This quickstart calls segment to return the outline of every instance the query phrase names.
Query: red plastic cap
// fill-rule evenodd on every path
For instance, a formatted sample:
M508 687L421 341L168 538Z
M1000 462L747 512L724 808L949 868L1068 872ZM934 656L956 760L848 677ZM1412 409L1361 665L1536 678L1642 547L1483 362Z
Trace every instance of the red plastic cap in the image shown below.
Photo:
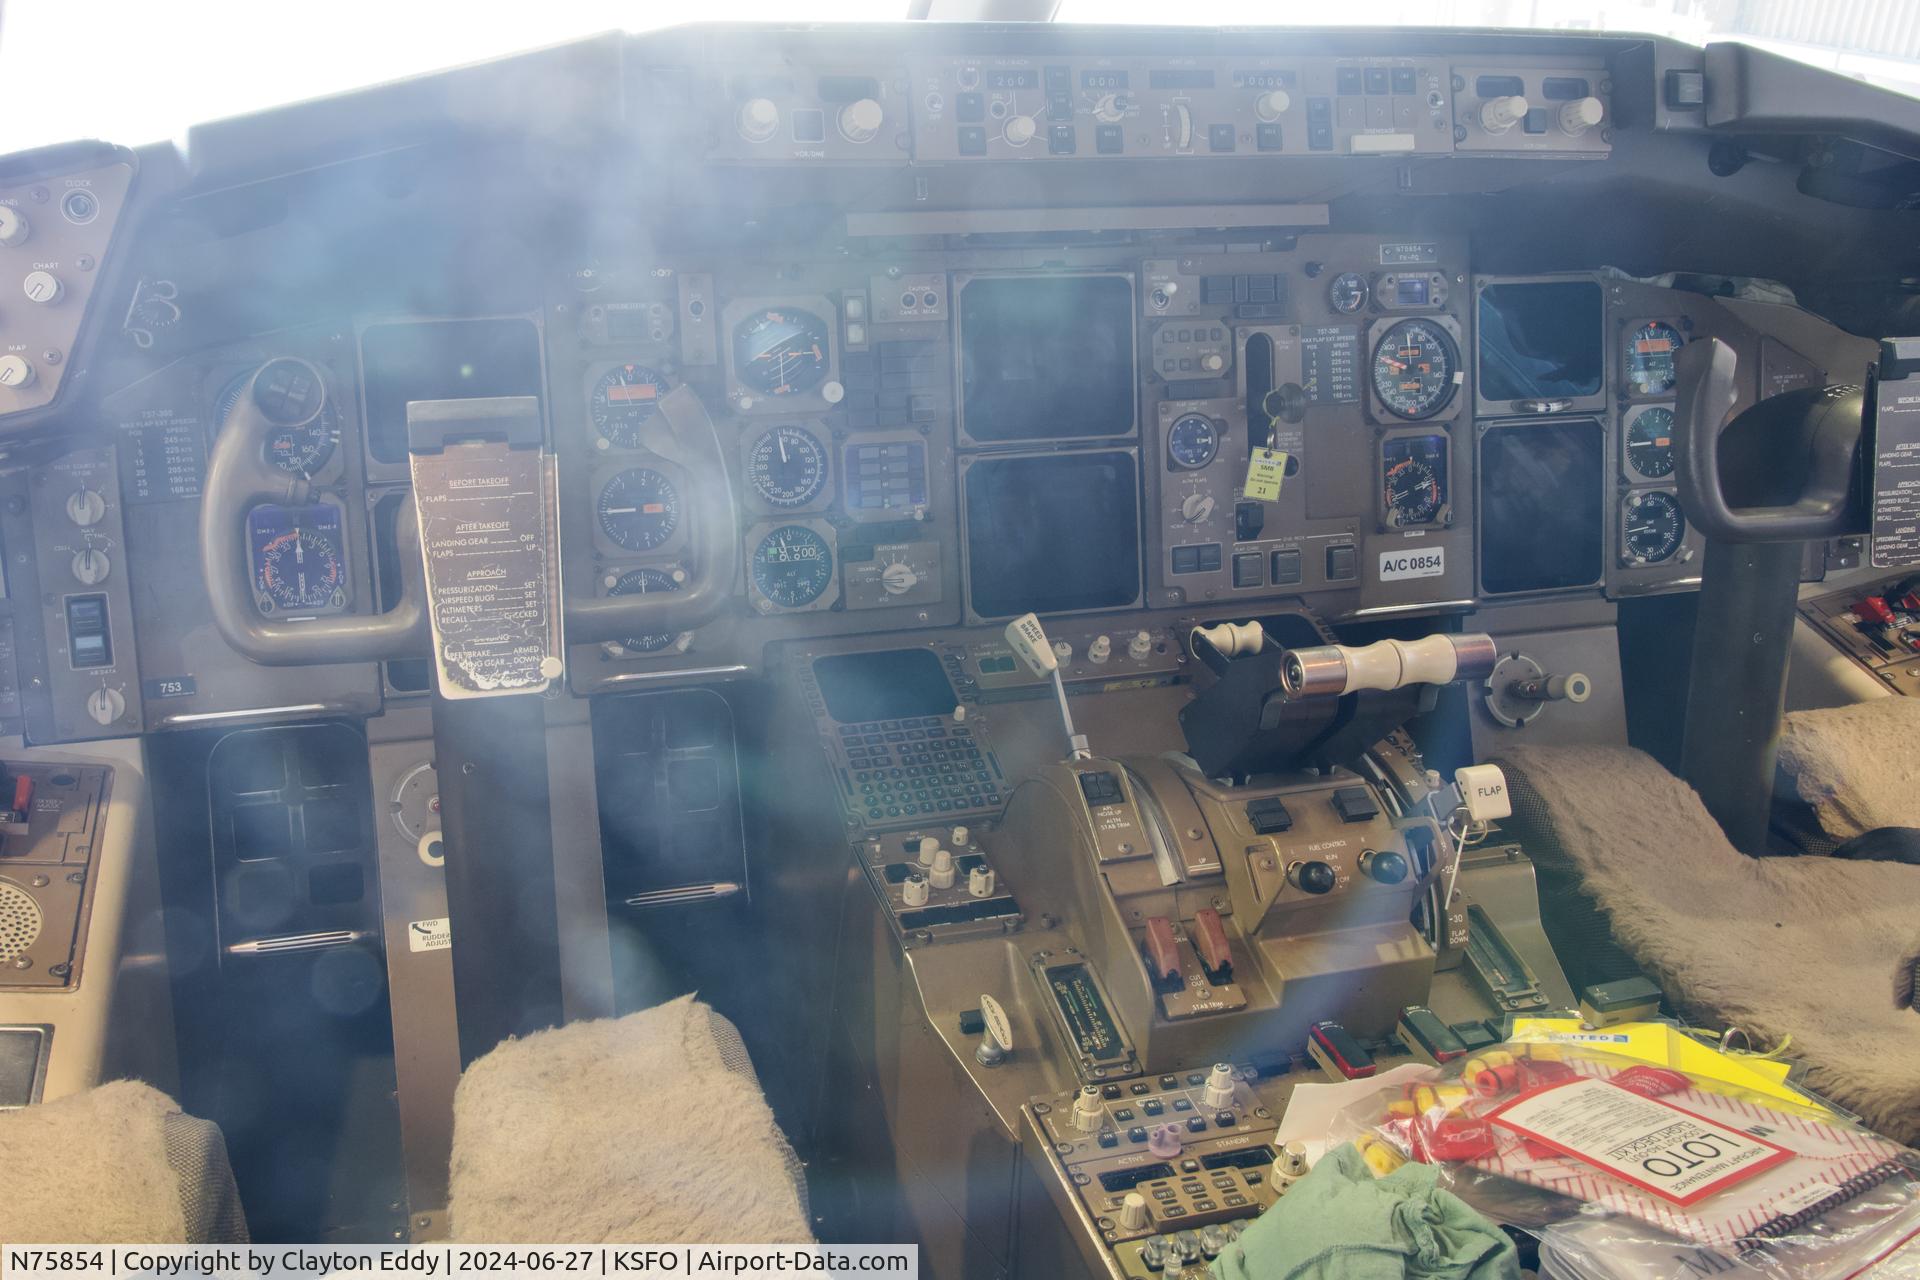
M1154 916L1146 921L1145 951L1152 976L1156 981L1179 978L1180 968L1177 945L1170 922L1166 917Z
M1194 919L1194 937L1196 948L1209 970L1217 972L1230 969L1232 963L1231 954L1222 921L1217 911L1210 907L1197 910Z

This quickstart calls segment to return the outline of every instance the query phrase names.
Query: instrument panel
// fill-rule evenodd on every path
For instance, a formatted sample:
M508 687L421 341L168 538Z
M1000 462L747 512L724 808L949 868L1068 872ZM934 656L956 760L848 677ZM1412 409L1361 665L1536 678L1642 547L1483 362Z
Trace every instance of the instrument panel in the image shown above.
M307 506L259 508L246 523L256 608L280 622L375 611L395 591L394 525L405 476L392 406L435 389L393 389L394 346L455 370L486 358L497 388L542 394L561 463L567 580L609 596L681 590L700 521L731 517L741 533L733 613L697 630L574 646L574 688L758 669L767 643L850 634L996 625L1012 615L1211 609L1302 597L1331 620L1468 610L1490 601L1586 592L1616 597L1692 586L1699 546L1674 493L1675 352L1708 332L1740 350L1747 390L1822 376L1818 368L1701 296L1591 274L1479 278L1462 242L1327 232L1246 248L1126 245L1068 250L1038 269L1022 249L967 248L771 266L740 259L627 264L583 295L569 274L542 321L363 322L354 334L293 331L168 362L104 402L116 443L50 511L65 525L92 516L93 497L127 523L124 543L104 548L36 528L45 580L70 579L79 606L48 610L42 624L49 652L113 654L72 668L46 695L71 707L37 721L50 737L82 737L276 706L366 707L425 686L395 665L265 674L217 641L190 572L207 449L254 368L271 354L298 354L323 371L326 411L267 442L267 460L317 486ZM684 382L700 394L729 443L726 477L692 471L657 402Z
M387 301L319 322L287 295L282 316L309 323L252 336L219 249L115 245L131 287L104 392L82 406L105 430L105 448L75 460L0 533L34 544L35 599L53 600L15 642L29 667L72 652L113 655L18 691L43 737L97 736L267 710L360 712L427 686L407 662L267 673L230 651L209 626L194 544L208 449L255 368L281 354L320 370L325 405L267 441L267 460L315 487L308 503L254 511L244 532L256 609L280 623L381 612L399 589L395 529L408 487L404 406L416 398L534 395L559 461L564 576L569 590L611 596L682 591L704 521L731 520L740 534L728 613L694 631L572 646L574 691L756 672L770 643L997 625L1020 612L1083 615L1090 646L1105 615L1234 610L1301 598L1334 623L1585 594L1612 599L1693 585L1700 543L1674 496L1675 353L1708 334L1735 346L1749 400L1825 375L1814 362L1709 298L1599 272L1486 275L1444 217L1360 229L1330 204L1207 206L1204 178L1167 206L1055 207L1049 185L1097 160L1181 158L1240 191L1230 160L1380 159L1398 168L1339 167L1413 190L1468 156L1604 161L1614 148L1615 87L1602 54L1360 54L1155 48L1140 34L1093 54L1056 31L1020 51L1002 34L977 49L873 55L870 37L829 51L801 32L747 32L724 74L686 79L675 112L709 125L683 161L743 191L831 163L843 221L763 210L765 237L624 231L542 244L509 304L448 306L436 317ZM1036 209L913 207L944 189L939 169L978 162L1039 196ZM695 469L659 402L681 385L695 392L725 438L726 475ZM74 233L107 234L132 174L75 174L98 214ZM0 191L1 267L18 259L7 219L24 211L39 244L66 224ZM266 262L292 245L288 229L234 219L233 245ZM669 63L718 33L656 46Z
M607 364L584 323L589 420L607 369L677 370L701 391L735 441L733 491L743 539L737 591L767 638L992 623L1031 609L1044 614L1206 607L1305 595L1331 618L1469 609L1482 601L1584 592L1627 595L1692 585L1698 546L1672 491L1673 351L1708 330L1751 353L1759 339L1706 298L1594 275L1476 278L1461 241L1301 233L1284 248L1231 252L1203 245L1178 258L1079 250L1036 272L1019 252L971 250L781 268L810 291L769 295L752 264L703 262L686 271L639 263L624 274L679 300L681 328L717 296L728 321L705 352L692 340ZM593 475L595 509L649 522L647 536L601 548L622 563L597 577L608 591L637 566L684 578L678 529L713 512L687 510L665 459L642 472L650 502L633 501L634 472L602 461ZM603 655L623 674L757 663L758 634L729 622L664 645Z

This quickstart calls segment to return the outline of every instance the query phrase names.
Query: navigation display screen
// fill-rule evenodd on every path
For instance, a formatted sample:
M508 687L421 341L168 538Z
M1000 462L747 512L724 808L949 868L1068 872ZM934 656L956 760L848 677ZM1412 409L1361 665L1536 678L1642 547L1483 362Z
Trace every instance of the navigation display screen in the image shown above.
M1604 549L1604 432L1598 420L1585 418L1491 428L1480 441L1480 546L1482 587L1489 595L1588 586L1601 578Z
M1479 306L1479 394L1483 401L1572 399L1600 394L1603 385L1604 359L1602 292L1597 282L1582 280L1487 285L1481 292Z
M972 440L996 442L1062 438L1118 437L1131 434L1135 426L1135 345L1131 281L1117 276L978 277L964 282L959 299L962 397L961 428Z
M1132 454L1120 450L986 459L976 462L965 476L968 592L972 610L981 617L1012 617L1028 612L1046 613L1124 607L1138 600L1141 578L1137 464Z
M959 701L937 655L929 649L905 649L824 656L814 661L813 671L829 715L837 723L846 724L950 714Z

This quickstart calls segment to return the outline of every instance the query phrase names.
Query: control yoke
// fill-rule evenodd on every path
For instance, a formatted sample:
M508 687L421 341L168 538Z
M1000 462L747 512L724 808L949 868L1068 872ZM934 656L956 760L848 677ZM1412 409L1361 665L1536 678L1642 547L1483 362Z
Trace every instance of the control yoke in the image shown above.
M269 621L256 612L244 526L249 512L262 504L301 505L311 502L313 486L306 477L287 473L268 463L263 446L270 433L298 428L316 420L325 409L326 381L319 368L304 360L279 356L256 369L229 410L209 458L199 532L200 552L213 621L228 645L256 664L279 666L388 660L425 654L430 644L424 571L413 501L409 495L398 514L396 531L403 590L394 609L372 617L343 616L288 623ZM693 556L698 571L682 592L566 600L566 629L569 642L601 642L632 635L689 630L714 618L727 603L738 552L738 525L720 436L697 396L683 386L658 401L659 414L670 428L690 474L709 482L704 507L714 518L697 521Z
M258 615L251 586L245 527L248 514L260 504L303 505L312 500L312 484L307 477L284 472L267 462L264 447L269 432L295 429L315 421L325 409L326 383L319 369L304 360L281 356L262 365L247 382L229 410L209 457L199 531L200 553L213 621L227 643L249 660L264 665L297 665L381 660L424 653L429 645L423 566L411 496L398 514L398 554L404 587L394 609L374 617L338 616L293 623L270 622Z
M1795 390L1764 399L1728 422L1738 397L1736 352L1718 339L1708 338L1685 345L1675 358L1680 391L1679 434L1675 448L1676 478L1685 514L1711 540L1738 543L1817 541L1862 532L1868 522L1858 454L1866 404L1861 386L1841 385ZM1799 477L1798 494L1783 502L1777 490L1783 478ZM1723 439L1737 446L1722 454ZM1760 499L1748 506L1740 498Z
M1738 397L1735 351L1709 337L1684 346L1675 361L1681 392L1675 453L1678 490L1685 514L1707 537L1680 756L1681 772L1736 847L1756 855L1767 847L1769 806L1804 543L1863 532L1868 524L1867 486L1861 461L1863 432L1871 431L1870 402L1859 386L1843 385L1798 389L1761 400L1727 421ZM1751 637L1751 642L1726 644L1726 636Z

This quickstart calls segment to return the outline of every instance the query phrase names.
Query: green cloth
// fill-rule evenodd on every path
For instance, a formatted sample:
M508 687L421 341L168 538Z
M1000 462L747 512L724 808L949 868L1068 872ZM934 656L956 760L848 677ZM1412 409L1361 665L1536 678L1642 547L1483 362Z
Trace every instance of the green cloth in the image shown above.
M1349 1142L1331 1151L1212 1263L1215 1280L1397 1280L1401 1277L1443 1277L1447 1280L1518 1280L1520 1273L1514 1243L1495 1226L1447 1190L1436 1186L1437 1169L1412 1161L1383 1178L1374 1179L1358 1151Z

